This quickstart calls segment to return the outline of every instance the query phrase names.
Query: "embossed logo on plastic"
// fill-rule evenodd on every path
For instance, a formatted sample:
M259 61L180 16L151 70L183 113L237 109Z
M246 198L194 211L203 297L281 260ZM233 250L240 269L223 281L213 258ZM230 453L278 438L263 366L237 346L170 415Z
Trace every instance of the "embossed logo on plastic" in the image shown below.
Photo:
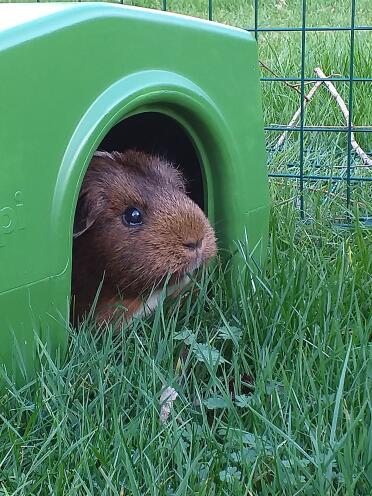
M17 231L25 228L24 217L24 212L23 195L21 191L17 191L14 195L14 204L8 206L0 207L0 248L6 246L7 237Z

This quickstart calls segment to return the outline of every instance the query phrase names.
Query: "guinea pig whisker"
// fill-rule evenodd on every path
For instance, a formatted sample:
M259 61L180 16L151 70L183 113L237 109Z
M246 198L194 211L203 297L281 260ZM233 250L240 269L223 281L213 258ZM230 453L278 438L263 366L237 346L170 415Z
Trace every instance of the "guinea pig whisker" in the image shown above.
M139 276L132 280L126 285L119 288L118 288L120 291L120 293L124 294L127 289L131 286L136 284L137 282L141 280L142 276L143 275L139 275Z

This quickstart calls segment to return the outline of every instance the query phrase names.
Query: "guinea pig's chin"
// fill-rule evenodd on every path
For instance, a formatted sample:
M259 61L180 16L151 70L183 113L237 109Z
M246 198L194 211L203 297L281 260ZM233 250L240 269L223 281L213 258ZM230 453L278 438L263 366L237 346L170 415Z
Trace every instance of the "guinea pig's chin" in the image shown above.
M192 261L187 264L184 269L174 272L171 276L168 281L168 285L171 286L181 284L181 286L186 279L189 284L190 280L189 276L196 272L203 264L204 262L203 258L198 256Z
M177 281L171 283L167 288L167 296L170 296L186 287L191 281L190 277L188 275L184 275L181 279L180 277Z
M168 281L168 287L178 286L183 287L190 281L189 275L191 275L194 270L189 270L191 271L185 271L174 273L171 276Z
M203 260L202 256L198 256L190 263L189 264L187 268L186 273L191 274L200 268L203 264Z

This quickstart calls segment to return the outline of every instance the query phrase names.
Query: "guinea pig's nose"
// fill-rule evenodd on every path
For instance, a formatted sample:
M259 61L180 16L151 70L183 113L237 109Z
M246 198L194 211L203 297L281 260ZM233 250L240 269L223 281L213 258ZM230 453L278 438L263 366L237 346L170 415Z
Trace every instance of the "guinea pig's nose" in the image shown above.
M197 239L199 240L188 240L188 241L184 243L184 247L185 247L191 251L196 251L196 250L201 248L202 242L204 240L200 239Z

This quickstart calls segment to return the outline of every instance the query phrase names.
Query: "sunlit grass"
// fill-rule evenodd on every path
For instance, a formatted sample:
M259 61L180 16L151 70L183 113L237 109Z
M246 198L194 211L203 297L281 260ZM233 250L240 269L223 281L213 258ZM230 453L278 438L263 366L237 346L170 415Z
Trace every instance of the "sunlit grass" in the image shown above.
M168 304L158 310L151 320L137 322L115 339L108 328L103 337L97 337L91 324L71 333L68 358L62 365L47 364L34 383L18 391L12 387L0 398L0 487L4 494L120 494L158 495L221 494L310 494L370 494L372 488L371 415L371 349L372 327L371 300L371 232L355 225L354 229L342 230L323 222L321 210L312 224L299 223L292 202L284 201L273 191L277 200L272 212L270 245L265 273L247 277L251 264L248 256L241 260L248 270L230 286L226 268L217 266L195 284L194 291L184 299L182 305ZM160 395L165 386L173 386L179 394L167 424L159 423Z

